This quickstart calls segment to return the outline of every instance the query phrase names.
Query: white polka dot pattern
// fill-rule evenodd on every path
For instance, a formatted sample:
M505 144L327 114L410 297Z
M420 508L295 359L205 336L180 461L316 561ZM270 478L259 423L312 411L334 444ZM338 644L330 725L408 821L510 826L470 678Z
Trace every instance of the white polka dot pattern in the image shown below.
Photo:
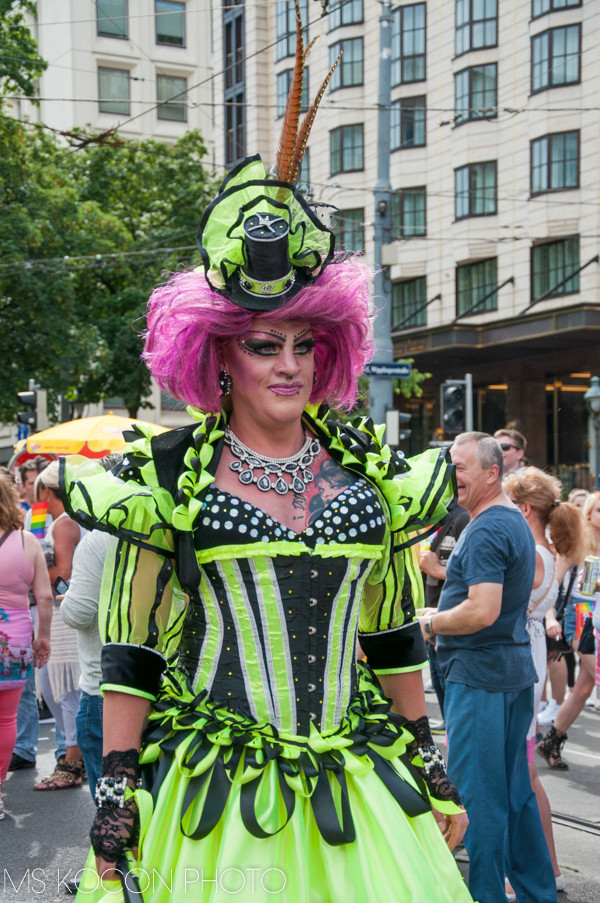
M385 516L375 490L369 486L365 479L361 478L351 487L345 490L320 511L313 523L301 533L297 534L248 502L232 497L225 490L217 491L214 486L210 488L196 522L196 529L206 528L210 535L206 537L206 547L213 547L222 544L257 542L268 543L277 541L300 542L310 545L339 544L360 542L364 544L382 544L385 526Z

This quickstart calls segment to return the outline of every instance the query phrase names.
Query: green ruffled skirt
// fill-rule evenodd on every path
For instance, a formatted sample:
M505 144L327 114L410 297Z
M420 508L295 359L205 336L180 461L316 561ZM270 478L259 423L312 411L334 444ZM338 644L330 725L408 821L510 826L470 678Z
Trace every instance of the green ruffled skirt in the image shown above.
M181 675L171 675L153 712L141 760L144 765L144 788L135 791L140 813L139 861L130 860L144 903L169 903L200 900L215 903L231 893L240 901L300 903L467 903L472 899L423 797L423 790L403 755L407 735L364 671L351 708L338 731L324 737L315 730L308 739L276 734L269 725L259 725L212 704L205 693L194 696ZM115 882L99 883L91 853L78 895L78 903L122 903L123 893ZM131 901L141 900L130 876Z

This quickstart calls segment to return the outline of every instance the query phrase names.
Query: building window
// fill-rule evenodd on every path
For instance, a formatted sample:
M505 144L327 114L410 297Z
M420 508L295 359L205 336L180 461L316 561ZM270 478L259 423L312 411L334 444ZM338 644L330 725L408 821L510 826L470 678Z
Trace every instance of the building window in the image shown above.
M471 120L496 117L497 69L496 63L480 66L471 67L455 74L455 91L456 125Z
M96 6L97 14L97 34L103 36L121 38L127 38L128 34L127 27L127 0L97 0Z
M296 47L296 29L295 8L293 0L277 0L277 14L276 18L277 24L277 60L281 60L288 56L294 56ZM298 0L299 4L304 35L305 45L307 38L307 0Z
M363 4L362 0L330 0L329 7L329 31L332 31L341 26L362 23L363 19Z
M99 82L99 108L100 112L124 114L129 114L129 71L110 68L98 68Z
M245 109L244 94L240 93L237 97L227 101L225 105L226 135L226 163L229 164L235 163L245 158L245 118L244 113Z
M224 0L223 11L224 57L224 93L225 115L225 161L228 166L238 163L245 158L245 67L244 63L245 49L244 3L239 0Z
M336 249L352 252L364 250L365 245L364 232L364 208L352 208L338 211L333 218L332 224L336 239Z
M155 0L156 24L156 42L159 44L166 44L185 47L185 7L184 3L178 2L173 2L173 0Z
M284 114L288 96L293 80L293 69L288 69L277 74L277 116L281 118ZM304 72L301 102L301 112L307 112L309 105L309 77L308 68L304 68Z
M556 133L536 139L531 142L531 194L579 187L579 130L561 133Z
M497 46L497 0L456 0L456 22L455 51L456 57L471 50Z
M330 68L334 64L339 54L343 49L343 54L339 64L332 75L330 86L330 91L363 84L363 38L356 38L337 42L329 47Z
M243 82L244 78L244 21L243 11L231 17L224 24L225 72L225 90L229 89Z
M425 307L421 311L417 310L426 303L426 277L420 277L415 279L399 282L393 284L392 311L393 326L402 323L402 329L421 326L425 326L427 322L427 316Z
M425 2L398 8L393 12L392 39L392 86L425 80L426 76L425 57Z
M497 286L497 258L493 258L457 267L456 271L457 293L457 315L459 316L465 313L494 290ZM495 292L473 311L474 315L490 311L497 310L497 293Z
M297 188L299 191L305 195L311 193L310 182L310 149L306 147L300 168L300 172L298 177Z
M421 187L400 190L392 193L392 206L391 210L392 220L392 238L408 238L426 235L426 187Z
M426 142L425 118L426 100L425 96L409 98L404 98L392 103L391 110L390 151L411 147L424 146Z
M159 105L157 109L157 115L159 119L168 120L187 121L186 100L186 78L158 75L157 78L157 97Z
M550 12L575 7L580 7L582 4L582 0L533 0L532 9L532 18L536 18Z
M557 285L556 291L551 293L550 297L554 297L579 292L579 273L570 278L566 278L580 267L579 246L579 237L571 237L550 243L534 246L531 253L532 257L531 269L532 277L532 300L537 300Z
M580 40L581 26L577 25L551 29L532 38L532 93L545 89L580 82Z
M468 165L455 170L455 216L457 220L463 218L496 214L496 161Z
M331 176L342 172L360 171L364 169L364 148L363 123L359 124L343 126L330 131L330 154Z

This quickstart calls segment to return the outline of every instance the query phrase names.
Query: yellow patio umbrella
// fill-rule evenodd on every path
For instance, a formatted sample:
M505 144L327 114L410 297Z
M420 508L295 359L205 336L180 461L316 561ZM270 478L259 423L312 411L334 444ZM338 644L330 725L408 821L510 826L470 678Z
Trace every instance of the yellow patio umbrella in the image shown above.
M30 436L27 440L25 451L30 454L43 454L62 455L79 454L93 458L120 451L125 447L126 443L123 437L123 431L130 431L132 424L139 424L143 426L150 426L158 433L165 431L169 428L137 419L115 416L111 411L109 414L96 417L83 418L60 424Z

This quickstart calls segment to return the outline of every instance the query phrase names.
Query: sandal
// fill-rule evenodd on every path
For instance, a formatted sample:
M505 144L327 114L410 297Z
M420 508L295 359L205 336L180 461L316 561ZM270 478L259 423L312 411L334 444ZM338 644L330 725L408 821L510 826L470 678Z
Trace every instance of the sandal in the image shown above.
M546 737L537 744L536 750L538 754L544 758L550 768L565 771L569 771L569 765L562 758L561 754L564 746L568 738L566 733L559 732L553 725Z
M34 790L41 791L51 791L71 788L80 786L83 782L82 775L84 766L82 759L67 759L62 755L57 762L57 766L54 772L33 787Z

